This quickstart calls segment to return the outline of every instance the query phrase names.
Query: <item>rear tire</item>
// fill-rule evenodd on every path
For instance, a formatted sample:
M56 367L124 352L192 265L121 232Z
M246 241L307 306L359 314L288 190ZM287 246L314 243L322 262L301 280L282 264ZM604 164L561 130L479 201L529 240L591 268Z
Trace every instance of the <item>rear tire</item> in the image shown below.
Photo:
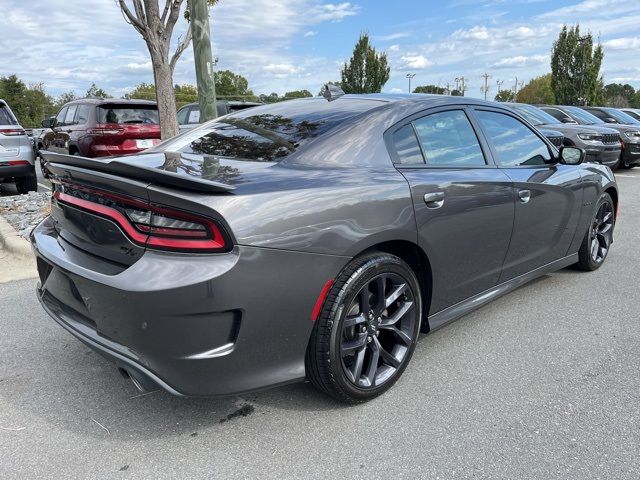
M600 198L597 204L594 215L584 236L579 252L579 260L576 266L581 269L587 271L593 271L599 268L605 261L611 245L613 241L613 233L615 225L615 209L612 199L609 194L604 193Z
M321 313L316 321L307 351L305 362L307 377L319 390L343 402L354 404L369 400L388 390L402 374L414 352L420 329L422 310L421 291L415 274L403 260L390 254L377 252L353 259L337 277L324 303Z
M16 187L19 194L26 194L31 191L36 192L38 187L37 178L34 172L34 174L24 177L20 177L16 179Z

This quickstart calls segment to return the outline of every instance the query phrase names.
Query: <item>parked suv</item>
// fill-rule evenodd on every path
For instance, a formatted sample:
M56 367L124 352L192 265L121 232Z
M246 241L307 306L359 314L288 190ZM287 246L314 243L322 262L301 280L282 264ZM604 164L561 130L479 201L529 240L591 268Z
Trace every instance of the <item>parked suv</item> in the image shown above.
M184 106L178 110L178 120L180 132L194 128L200 124L200 112L198 103L192 103ZM237 111L261 105L263 104L259 102L229 101L216 101L217 116L220 116Z
M621 108L619 110L635 119L640 121L640 109L632 108Z
M37 180L35 170L35 157L31 141L24 130L19 124L16 118L6 102L0 99L0 182L15 182L18 193L22 194L37 190Z
M602 119L594 115L589 111L581 107L569 106L542 106L541 108L548 113L558 119L563 123L576 122L581 125L587 125L605 127L616 130L619 134L622 150L620 158L619 167L624 168L632 168L640 164L640 123L634 124L607 123ZM634 120L629 117L626 121ZM585 107L588 108L597 108L595 107Z
M586 161L606 165L614 169L618 164L621 152L620 138L618 132L612 129L598 126L563 123L536 106L518 103L508 103L512 108L537 128L550 128L560 131L565 137L564 141L565 145L579 147L585 150L587 154Z
M155 102L140 100L102 99L80 99L65 104L56 116L42 121L42 127L52 129L43 136L43 149L54 152L87 157L104 157L138 153L159 143L161 138L157 106Z

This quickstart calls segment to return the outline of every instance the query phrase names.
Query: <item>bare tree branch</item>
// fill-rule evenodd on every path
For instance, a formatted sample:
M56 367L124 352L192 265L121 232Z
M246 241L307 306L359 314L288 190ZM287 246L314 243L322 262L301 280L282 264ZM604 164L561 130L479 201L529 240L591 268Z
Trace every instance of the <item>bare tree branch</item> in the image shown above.
M174 70L177 62L181 55L186 49L189 45L192 39L192 30L190 24L184 37L181 41L180 37L178 40L178 45L170 61L170 66L172 73Z
M141 23L145 24L148 26L150 26L148 21L147 20L144 7L142 5L140 0L133 0L134 6L135 11L137 16Z
M171 5L169 14L167 19L165 25L166 30L170 37L174 27L176 23L179 18L180 11L183 0L171 0Z
M173 0L166 0L165 6L163 10L163 15L162 13L161 20L164 25L165 24L166 18L170 8L170 6Z
M130 10L126 4L124 0L117 0L124 18L126 22L130 24L144 37L146 34L146 28L145 24L140 21Z

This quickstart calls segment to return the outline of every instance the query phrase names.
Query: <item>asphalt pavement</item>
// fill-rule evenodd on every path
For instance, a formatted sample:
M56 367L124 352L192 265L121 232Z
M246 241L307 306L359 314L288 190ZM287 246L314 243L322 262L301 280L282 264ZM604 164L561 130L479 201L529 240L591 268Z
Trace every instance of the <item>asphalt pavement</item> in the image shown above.
M640 309L638 245L640 241L640 171L620 171L621 212L611 253L602 269L590 274L569 269L544 277L434 333L422 336L410 365L394 388L378 399L361 406L345 407L317 393L309 384L297 384L251 395L221 399L182 399L158 391L141 396L109 363L63 331L42 311L35 297L35 279L0 285L0 478L339 478L636 479L640 478Z

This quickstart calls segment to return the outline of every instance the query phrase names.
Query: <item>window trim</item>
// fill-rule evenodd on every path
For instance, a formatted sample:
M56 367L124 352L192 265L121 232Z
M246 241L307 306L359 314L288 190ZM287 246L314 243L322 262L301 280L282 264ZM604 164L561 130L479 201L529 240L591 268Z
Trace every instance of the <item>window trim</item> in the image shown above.
M408 169L412 170L419 169L446 170L467 170L476 169L497 168L492 152L489 147L483 134L478 130L477 125L472 117L469 104L453 104L449 105L429 108L422 110L402 119L387 129L382 135L393 165L396 169L403 170ZM462 111L466 116L471 128L475 135L486 163L483 165L433 165L427 164L423 147L415 130L415 126L411 125L415 136L423 157L423 164L402 164L399 159L393 140L393 135L399 130L405 126L412 123L417 120L431 115L450 111Z
M481 133L489 147L496 166L501 169L520 169L547 168L556 167L558 164L558 157L555 153L555 148L547 138L536 130L526 119L520 118L515 114L509 111L489 106L473 106L471 113L478 129ZM520 122L536 136L546 145L552 162L538 165L500 165L498 153L493 143L484 128L480 120L476 114L477 111L484 111L502 114L509 116Z

